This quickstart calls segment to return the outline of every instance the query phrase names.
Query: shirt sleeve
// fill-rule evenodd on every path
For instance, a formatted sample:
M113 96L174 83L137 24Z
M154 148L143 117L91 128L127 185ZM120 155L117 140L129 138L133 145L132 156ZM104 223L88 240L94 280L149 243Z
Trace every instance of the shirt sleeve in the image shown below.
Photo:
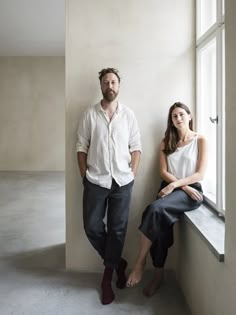
M77 152L83 152L87 154L90 143L91 131L89 120L89 114L87 110L82 116L80 120L78 129L77 134L77 141L76 148Z
M139 129L137 121L135 116L132 112L132 114L130 118L130 130L129 147L129 151L132 152L134 151L138 151L142 152L141 138Z

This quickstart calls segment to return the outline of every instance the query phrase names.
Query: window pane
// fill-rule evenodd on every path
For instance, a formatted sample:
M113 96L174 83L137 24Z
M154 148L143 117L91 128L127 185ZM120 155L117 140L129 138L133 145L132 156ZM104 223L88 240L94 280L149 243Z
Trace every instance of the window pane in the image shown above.
M198 38L202 35L215 23L216 23L217 10L215 9L217 8L216 4L216 0L198 0L197 7L198 22L197 33Z
M222 122L222 137L223 141L222 146L222 153L223 151L222 158L222 191L222 207L224 211L225 209L225 30L223 27L222 34L222 109L223 107L222 114L223 117Z
M198 97L198 114L197 118L199 132L203 134L208 138L209 156L209 160L206 174L203 185L204 193L206 196L216 204L216 168L217 162L216 131L217 125L214 121L216 117L216 40L215 38L202 48L198 49L198 85L197 89ZM211 118L213 122L210 119Z

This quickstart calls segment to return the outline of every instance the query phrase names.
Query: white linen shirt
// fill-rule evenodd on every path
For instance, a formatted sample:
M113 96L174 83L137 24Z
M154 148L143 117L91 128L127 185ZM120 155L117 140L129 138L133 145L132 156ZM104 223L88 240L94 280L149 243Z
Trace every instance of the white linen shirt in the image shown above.
M113 178L119 186L123 186L131 182L134 178L130 165L131 161L131 152L136 151L141 151L141 144L139 128L133 111L126 106L119 103L111 121L107 114L102 108L100 103L88 108L83 115L79 125L78 131L77 152L83 152L87 154L87 166L86 177L91 182L102 187L111 188Z

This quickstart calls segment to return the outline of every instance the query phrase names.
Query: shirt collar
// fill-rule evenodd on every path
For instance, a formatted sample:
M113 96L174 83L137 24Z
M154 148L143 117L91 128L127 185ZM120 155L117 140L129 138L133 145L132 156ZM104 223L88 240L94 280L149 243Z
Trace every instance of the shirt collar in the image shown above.
M100 101L97 105L96 103L96 107L97 111L104 112L105 112L102 107L101 104L101 103ZM118 105L116 111L118 113L119 113L123 110L123 106L118 100Z

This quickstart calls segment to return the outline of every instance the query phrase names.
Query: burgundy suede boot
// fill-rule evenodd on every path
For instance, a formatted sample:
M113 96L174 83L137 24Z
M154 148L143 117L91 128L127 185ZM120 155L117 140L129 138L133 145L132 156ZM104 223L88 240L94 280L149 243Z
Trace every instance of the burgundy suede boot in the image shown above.
M102 290L102 294L101 299L102 304L105 305L112 303L115 297L112 287L111 282L112 280L113 268L105 267L105 268L104 272L101 286Z
M118 278L116 284L117 288L122 289L126 287L126 283L127 279L125 274L125 270L127 266L127 261L125 259L121 258L120 262L117 268L116 269L117 276Z

